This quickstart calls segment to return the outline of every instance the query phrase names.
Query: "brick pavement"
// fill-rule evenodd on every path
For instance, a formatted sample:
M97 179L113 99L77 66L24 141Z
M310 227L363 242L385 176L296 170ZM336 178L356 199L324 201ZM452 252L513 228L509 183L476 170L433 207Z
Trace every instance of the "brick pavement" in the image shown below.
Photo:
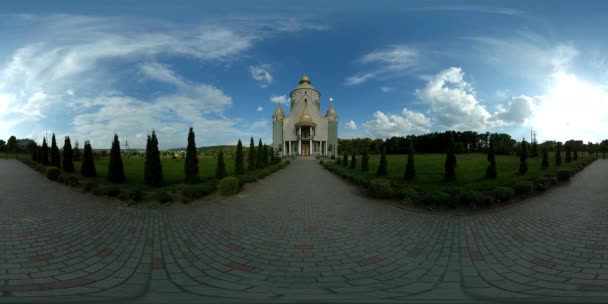
M297 160L285 169L245 188L239 195L197 207L151 210L111 206L106 199L81 193L49 181L17 161L0 160L0 303L25 302L202 302L262 302L312 300L335 302L446 302L523 301L605 302L608 297L608 171L608 161L598 160L576 176L569 184L500 211L465 216L419 213L396 208L386 201L377 201L363 196L359 190L324 170L313 160Z

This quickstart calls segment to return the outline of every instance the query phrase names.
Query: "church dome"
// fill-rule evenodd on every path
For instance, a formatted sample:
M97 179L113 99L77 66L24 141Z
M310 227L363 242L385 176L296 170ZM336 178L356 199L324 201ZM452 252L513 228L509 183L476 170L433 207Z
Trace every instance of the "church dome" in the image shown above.
M325 117L335 120L339 119L338 118L337 114L334 108L332 103L330 103L329 107L325 115Z
M311 82L308 76L307 75L303 75L300 80L299 83L299 85L293 90L306 89L311 89L317 91L315 87L311 85Z
M281 106L280 103L278 103L274 113L272 117L274 118L272 119L276 119L280 120L284 118L284 116L285 116Z
M306 82L310 84L310 80L307 75L303 75L301 78L299 83L302 84L304 82Z

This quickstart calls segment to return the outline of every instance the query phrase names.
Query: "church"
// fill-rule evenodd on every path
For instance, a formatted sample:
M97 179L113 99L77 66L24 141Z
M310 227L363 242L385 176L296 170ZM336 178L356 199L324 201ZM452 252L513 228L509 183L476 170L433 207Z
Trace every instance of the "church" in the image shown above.
M272 117L273 121L273 148L282 156L322 156L329 157L338 155L337 129L338 117L332 103L332 98L330 98L329 106L324 116L321 113L320 93L311 83L310 79L305 74L290 95L290 106L288 115L284 114L281 104L278 104Z

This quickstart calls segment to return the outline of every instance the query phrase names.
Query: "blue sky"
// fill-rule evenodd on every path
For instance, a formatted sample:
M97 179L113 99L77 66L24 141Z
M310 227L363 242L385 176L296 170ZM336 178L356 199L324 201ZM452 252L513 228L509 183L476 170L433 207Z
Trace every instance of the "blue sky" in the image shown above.
M43 135L54 131L60 139L67 135L81 142L88 138L94 147L109 148L114 131L133 148L144 147L147 133L157 131L161 148L185 147L188 126L194 126L198 145L231 144L251 136L271 142L271 116L277 102L284 101L304 73L321 93L323 111L332 96L339 118L339 137L385 137L449 130L502 131L518 138L529 137L530 129L536 130L540 141L578 139L595 142L608 137L608 43L602 30L608 27L608 4L602 1L343 1L155 1L13 1L4 1L0 13L0 139L29 137L41 142Z

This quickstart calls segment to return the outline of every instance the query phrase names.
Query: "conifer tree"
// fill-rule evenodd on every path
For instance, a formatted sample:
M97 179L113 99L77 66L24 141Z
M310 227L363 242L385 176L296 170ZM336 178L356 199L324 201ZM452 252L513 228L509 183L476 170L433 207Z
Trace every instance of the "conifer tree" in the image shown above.
M48 156L49 151L48 146L46 140L46 138L43 138L43 142L41 150L41 154L40 163L46 166L50 165L49 164L49 154Z
M349 166L348 161L348 154L345 150L344 152L342 161L342 165L345 167L348 167Z
M87 140L84 145L84 149L82 159L81 170L81 175L85 177L95 177L96 175L96 170L95 168L93 152L89 141Z
M455 154L455 148L453 135L450 139L446 156L445 164L444 166L445 172L444 177L446 181L454 181L456 178L455 169L457 166L457 162Z
M269 164L269 160L268 156L269 156L268 152L268 148L267 145L263 145L263 163L263 167L267 167Z
M351 170L356 168L356 155L354 152L351 158L350 165Z
M491 179L495 179L497 176L497 170L495 156L495 151L493 141L491 138L490 141L487 159L490 163L486 170L486 178Z
M148 137L148 141L146 151L144 166L144 178L145 184L155 187L161 187L163 184L163 176L161 163L160 158L160 152L158 148L158 141L156 136L155 131L152 131L152 135Z
M241 175L245 173L244 160L243 149L241 140L239 139L237 144L235 160L235 174L237 175Z
M404 179L407 180L411 180L415 179L415 174L414 153L414 149L413 140L410 140L409 145L408 157L407 161L406 168L404 175Z
M186 154L185 165L185 184L195 184L199 182L199 170L197 152L195 141L195 135L192 127L190 127L187 140L188 141Z
M219 180L227 176L226 169L223 156L223 152L224 151L220 150L217 158L216 173L216 178Z
M520 155L520 160L519 173L523 175L524 174L526 174L528 170L527 161L527 144L525 140L526 139L522 139Z
M549 167L548 154L548 150L546 146L544 146L543 149L543 154L542 158L541 167L543 169L547 169Z
M381 177L384 176L386 176L388 172L387 171L386 151L384 146L382 146L381 151L381 156L378 168L376 174Z
M562 162L561 155L561 146L562 146L561 142L558 142L556 148L555 160L556 166L560 166Z
M363 172L367 172L369 169L369 154L367 150L366 149L363 153L362 158L361 171Z
M53 132L52 136L52 140L50 154L50 165L59 168L61 167L60 154L56 141L55 135Z
M248 169L249 171L253 171L256 170L256 154L254 142L253 137L251 137L250 140L250 145L248 159Z
M81 161L81 152L79 148L79 143L77 140L75 143L73 157L73 161Z
M69 136L66 136L64 142L62 159L64 172L70 173L75 171L74 165L73 164L73 151L71 146L71 142Z
M570 163L571 161L571 149L570 144L567 144L565 145L566 153L565 159L566 163Z
M265 155L263 149L263 145L260 137L259 141L256 155L257 156L256 161L256 168L259 169L263 168L264 166L264 161Z
M117 134L115 134L111 149L109 162L108 169L108 181L116 183L124 183L126 180L124 173L124 169L121 154L120 147L120 143Z
M578 160L578 157L577 148L575 145L573 148L574 152L573 150L573 159L574 161Z
M34 143L34 145L32 147L32 161L37 162L38 145Z

